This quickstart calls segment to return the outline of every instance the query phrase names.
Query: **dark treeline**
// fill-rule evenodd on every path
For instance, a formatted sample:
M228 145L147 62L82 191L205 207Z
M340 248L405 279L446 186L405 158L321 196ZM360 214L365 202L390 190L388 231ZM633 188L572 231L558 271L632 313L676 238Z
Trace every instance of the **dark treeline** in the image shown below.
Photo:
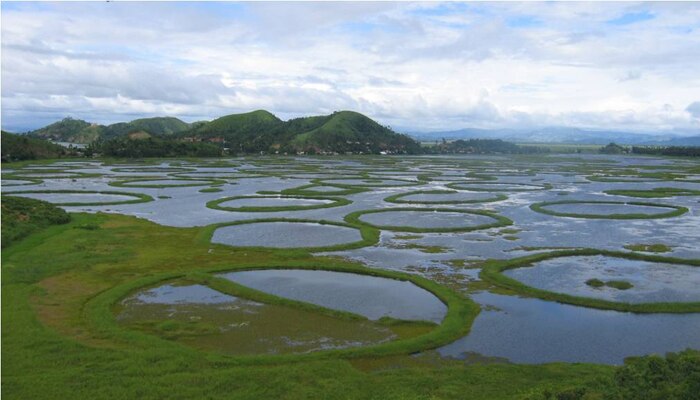
M443 139L442 143L437 143L433 146L426 147L425 152L429 154L493 154L497 153L506 154L525 154L548 153L549 149L540 147L530 146L519 146L515 144L498 139L479 139L459 140L448 142Z
M63 147L45 140L30 138L2 131L1 135L2 162L7 162L29 160L75 156L77 155L77 150Z
M631 152L635 154L660 155L669 156L677 156L696 157L700 157L700 147L674 146L667 147L659 146L633 146Z
M192 143L168 139L153 138L137 139L130 139L127 137L121 137L108 140L94 142L85 149L85 156L102 156L132 158L151 157L175 157L179 156L194 157L217 157L222 155L222 148L217 145L209 143Z

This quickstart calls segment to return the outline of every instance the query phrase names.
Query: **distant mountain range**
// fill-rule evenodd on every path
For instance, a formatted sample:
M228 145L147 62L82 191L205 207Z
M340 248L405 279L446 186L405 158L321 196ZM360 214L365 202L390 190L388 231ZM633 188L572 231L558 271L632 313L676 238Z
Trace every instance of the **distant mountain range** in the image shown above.
M29 137L39 138L62 142L85 143L122 137L141 139L152 137L179 139L183 141L220 143L234 152L333 152L374 153L383 152L413 153L420 152L419 145L412 138L425 142L431 142L443 140L496 139L518 143L560 143L605 145L611 142L626 145L700 146L700 136L682 136L670 133L656 135L617 131L599 131L562 127L551 127L535 129L481 129L469 128L451 131L429 132L413 132L408 135L399 134L359 113L351 111L341 111L328 115L305 117L284 121L264 109L251 112L227 115L213 120L188 123L173 117L160 117L139 119L107 125L94 124L83 120L68 118L27 133Z
M146 139L151 137L170 138L187 142L206 142L219 143L233 152L250 153L258 152L353 153L417 153L421 151L420 144L408 136L397 133L359 113L351 111L341 111L326 115L298 118L284 121L264 109L247 113L227 115L211 121L188 123L172 117L162 117L142 119L104 126L76 119L68 118L27 133L29 137L48 139L55 141L77 143L89 143L117 138Z
M507 129L496 129L492 130L471 128L449 131L429 132L416 132L409 134L421 141L425 141L469 139L499 139L519 143L560 143L583 144L598 144L603 145L613 142L620 144L631 145L694 146L700 146L700 136L682 136L674 134L662 134L656 135L616 131L598 131L564 127L548 127L529 130Z

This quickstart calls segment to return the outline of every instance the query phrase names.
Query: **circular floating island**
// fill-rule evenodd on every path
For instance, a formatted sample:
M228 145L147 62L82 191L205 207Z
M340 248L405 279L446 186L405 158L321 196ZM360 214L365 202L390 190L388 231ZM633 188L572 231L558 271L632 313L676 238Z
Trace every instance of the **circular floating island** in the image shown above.
M450 189L486 192L520 192L542 190L546 190L551 189L552 185L547 183L543 184L533 184L504 182L473 182L467 181L465 182L454 182L447 185Z
M502 287L510 289L522 294L559 302L596 308L647 313L659 312L670 313L700 312L700 293L696 290L700 285L700 261L638 254L590 249L577 249L531 255L509 260L491 260L486 263L480 274L482 278Z
M651 219L666 218L678 216L688 212L688 208L678 206L656 203L602 201L570 200L563 201L543 202L531 204L530 208L534 211L541 213L555 216L577 218L604 219Z
M657 187L659 188L648 189L644 190L640 189L623 189L607 190L603 192L607 194L630 197L647 198L663 198L681 196L700 196L700 190L696 190L681 188Z
M284 196L272 195L262 195L258 196L238 196L226 197L208 202L207 207L214 209L226 211L249 212L267 212L296 211L335 207L346 205L351 203L350 201L342 198L321 197Z
M447 308L438 298L428 291L410 282L373 276L342 272L315 270L289 269L264 269L256 270L229 272L219 276L248 287L278 296L295 300L308 302L320 306L359 314L371 320L378 320L385 317L403 320L423 320L440 323L445 316Z
M463 192L452 190L431 190L429 191L415 191L389 196L383 200L389 202L403 204L462 204L483 203L507 200L507 196L500 194L490 194L482 192Z
M39 184L43 181L39 179L31 179L17 178L13 177L11 178L3 178L1 181L1 186L5 187L20 186L26 186Z
M127 337L149 343L155 338L175 346L184 345L207 351L236 356L276 355L275 361L322 357L322 352L331 351L337 357L407 354L446 344L467 333L478 311L477 304L425 278L399 272L369 269L350 264L333 266L313 265L296 265L290 263L284 266L241 267L233 272L201 271L190 274L166 273L123 284L102 293L87 304L87 314L96 319L110 312L115 318L108 322L110 335ZM240 361L258 362L258 359L242 357Z
M190 171L196 171L192 168L178 167L117 167L110 170L113 172L140 173L178 173Z
M365 227L361 228L347 224L325 221L285 219L260 219L213 225L209 228L211 232L211 241L215 243L238 247L273 248L285 249L298 248L313 252L343 250L363 247L375 244L378 240L379 234L375 229Z
M348 179L320 179L314 180L314 182L323 185L342 187L358 187L373 188L413 186L422 184L423 182L415 180L397 179L359 178L352 178Z
M390 208L386 209L363 210L354 212L346 216L345 220L349 223L367 225L378 229L403 232L423 232L427 233L454 232L463 232L507 226L512 224L511 220L492 212L477 210L460 210L444 208Z
M145 179L132 179L120 181L110 182L109 185L117 187L151 188L162 188L185 187L219 185L227 182L223 180L211 179L193 179L185 178L159 179L147 178Z
M144 194L112 191L85 191L63 190L40 190L38 191L19 191L7 192L3 195L8 195L19 196L46 201L58 206L93 206L116 205L141 203L153 201L152 197Z
M370 188L356 187L343 187L333 186L316 183L312 183L310 184L304 185L297 187L282 190L280 193L284 195L313 196L321 195L322 196L335 196L350 195L370 191Z

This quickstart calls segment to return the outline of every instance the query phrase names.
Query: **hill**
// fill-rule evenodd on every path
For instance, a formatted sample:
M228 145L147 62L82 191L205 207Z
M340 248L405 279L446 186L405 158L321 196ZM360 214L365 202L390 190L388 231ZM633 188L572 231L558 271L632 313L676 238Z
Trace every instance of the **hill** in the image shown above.
M105 127L103 137L108 138L126 135L137 132L143 132L152 135L170 135L190 129L190 124L173 117L155 117L153 118L138 119L124 123L116 123Z
M54 123L42 128L27 133L27 135L34 138L51 140L64 142L79 143L89 143L99 138L104 130L104 126L93 124L83 120L67 117L60 121Z
M246 113L227 115L208 122L201 121L190 124L171 117L147 118L105 126L68 118L27 134L32 137L77 143L102 142L124 137L133 139L166 138L184 142L207 142L216 143L234 153L353 153L360 154L403 153L415 154L421 152L420 144L409 137L398 133L357 112L341 111L328 115L305 117L283 121L268 111L259 110ZM157 147L162 147L159 141Z
M394 153L420 153L420 145L409 137L399 134L363 115L352 111L340 111L326 116L315 116L292 119L286 122L281 120L268 111L259 110L248 113L227 115L180 134L184 140L221 142L232 152L250 153L267 152L294 153L301 152L314 154L323 153L351 153L377 154L381 152Z
M161 117L138 119L128 122L122 122L104 126L69 117L40 129L26 133L31 137L71 143L90 143L100 139L106 139L135 133L160 136L165 135L170 135L190 129L190 124L173 117Z
M6 162L26 160L30 160L48 158L58 158L69 155L72 151L59 145L54 144L46 140L31 138L2 131L1 136L2 158L2 162Z
M350 111L340 111L324 117L310 117L300 121L293 120L288 122L287 131L294 135L289 145L293 149L319 152L324 151L343 153L347 152L376 154L381 152L398 153L415 153L420 152L420 145L408 136L399 134L390 129L359 113ZM296 131L296 129L309 129L306 131Z

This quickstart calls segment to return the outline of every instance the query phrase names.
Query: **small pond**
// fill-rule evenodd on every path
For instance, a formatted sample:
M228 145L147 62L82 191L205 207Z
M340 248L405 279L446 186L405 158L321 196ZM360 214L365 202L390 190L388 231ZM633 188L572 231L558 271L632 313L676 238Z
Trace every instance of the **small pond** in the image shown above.
M239 198L217 204L220 207L229 207L233 208L246 207L284 207L309 206L329 204L333 202L332 200L309 199L301 198L277 197L259 197L255 197Z
M20 193L15 195L18 196L31 198L59 204L70 203L82 203L86 204L101 203L110 203L127 202L137 200L139 199L133 196L127 195L92 193Z
M361 221L377 226L390 226L401 227L424 228L428 229L437 228L456 228L469 227L493 223L494 219L488 216L456 212L436 211L427 210L425 211L387 211L365 214L360 217Z
M558 213L567 214L596 215L631 214L648 214L646 215L663 214L673 210L671 208L648 206L625 204L583 203L570 203L566 204L555 204L543 206L544 209Z
M398 319L413 320L427 320L439 323L445 316L447 308L438 298L428 291L417 286L411 282L357 274L316 270L281 270L259 270L225 273L223 277L241 284L282 297L308 302L329 308L347 311L362 315L374 320L386 316Z
M212 242L235 246L246 246L280 248L315 247L325 247L360 241L362 238L359 230L349 227L302 222L289 222L277 221L275 222L264 222L225 226L216 229L212 238Z
M632 303L663 302L689 302L700 301L700 268L686 265L660 263L603 256L577 256L554 258L538 262L531 267L518 268L505 271L504 274L527 285L546 290L578 296L599 298L612 301ZM605 286L597 288L585 283L590 279L598 279L605 282L612 281L625 281L633 285L630 289L622 290Z
M369 321L355 321L335 318L317 313L282 306L263 304L223 294L202 285L177 285L167 284L156 288L142 290L122 301L117 308L117 321L125 327L142 331L197 348L234 355L301 353L323 350L347 348L381 343L398 338L397 334L389 328Z

